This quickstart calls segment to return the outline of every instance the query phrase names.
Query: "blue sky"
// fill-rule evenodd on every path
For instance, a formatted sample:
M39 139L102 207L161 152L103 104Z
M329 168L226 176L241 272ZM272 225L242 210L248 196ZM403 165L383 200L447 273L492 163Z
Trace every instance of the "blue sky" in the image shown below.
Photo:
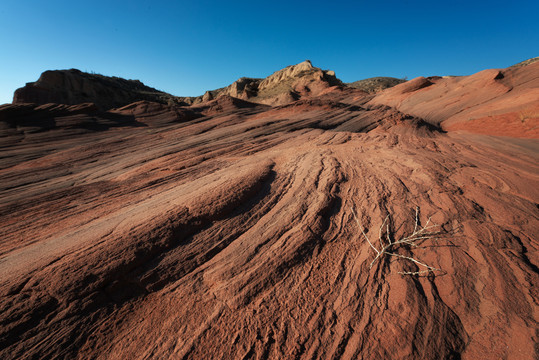
M3 0L0 6L0 104L11 102L14 89L36 80L44 70L73 68L132 79L139 79L148 85L175 95L201 95L206 90L226 86L241 76L264 77L281 68L309 59L318 67L334 70L341 80L348 82L375 76L409 77L436 75L466 75L488 68L503 68L531 57L539 56L539 1L414 1L276 1L268 2L246 1L114 1L67 1Z

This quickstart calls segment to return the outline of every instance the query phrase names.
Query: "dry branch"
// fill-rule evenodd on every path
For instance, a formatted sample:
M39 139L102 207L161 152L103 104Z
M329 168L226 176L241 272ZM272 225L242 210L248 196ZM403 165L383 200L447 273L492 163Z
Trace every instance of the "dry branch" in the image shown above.
M360 221L353 208L351 208L354 217L361 230L363 236L376 254L375 258L370 262L371 269L375 261L385 255L398 257L412 262L425 269L420 271L410 272L399 272L399 274L408 275L416 275L433 271L440 271L442 270L426 264L413 257L399 254L395 252L400 246L406 246L417 247L426 240L436 240L442 237L445 233L439 225L431 224L431 218L429 217L425 225L421 226L419 222L419 208L416 207L414 230L411 234L397 240L391 238L389 225L390 217L388 213L379 229L379 238L380 246L378 249L368 237ZM384 229L386 239L384 241Z

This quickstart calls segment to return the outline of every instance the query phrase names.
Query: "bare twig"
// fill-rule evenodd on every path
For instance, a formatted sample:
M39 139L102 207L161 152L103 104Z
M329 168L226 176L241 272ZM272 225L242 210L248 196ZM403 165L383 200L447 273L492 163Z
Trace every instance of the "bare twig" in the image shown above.
M396 249L400 246L408 245L412 247L418 247L419 244L427 240L436 240L445 234L439 225L431 224L430 216L424 226L421 226L419 222L419 208L416 207L414 231L411 234L397 240L392 240L390 235L389 222L389 215L387 215L379 229L379 236L380 248L376 248L367 236L363 227L353 208L351 208L354 217L361 230L362 234L376 254L375 258L370 262L371 269L375 261L385 255L397 257L410 261L423 268L423 270L412 272L398 272L404 275L416 275L433 271L441 271L441 269L436 268L422 262L411 256L407 256L395 253ZM383 241L384 229L385 231L386 242Z

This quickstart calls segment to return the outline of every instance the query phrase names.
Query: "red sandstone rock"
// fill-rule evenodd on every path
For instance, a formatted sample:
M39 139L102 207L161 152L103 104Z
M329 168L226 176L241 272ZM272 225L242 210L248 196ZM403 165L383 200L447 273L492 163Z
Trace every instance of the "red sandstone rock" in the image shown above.
M446 130L464 130L495 135L536 138L538 133L539 119L539 62L535 62L525 66L512 67L501 70L485 70L470 76L425 79L421 77L380 92L371 100L370 104L381 104L388 105L406 113L423 118L434 124L440 124Z
M225 96L188 108L143 101L102 113L89 105L76 106L19 104L0 107L1 150L0 168L0 356L4 359L55 358L151 358L388 359L533 359L537 357L539 232L539 174L537 140L490 136L440 129L436 124L443 114L454 114L454 103L435 111L434 94L445 82L449 99L479 108L474 96L504 100L509 86L529 100L535 84L526 81L530 66L502 71L503 80L490 71L465 79L431 79L432 85L388 89L375 98L361 91L336 87L282 106L271 107ZM369 239L378 240L379 226L390 213L390 232L395 240L413 231L416 206L423 226L429 217L450 235L440 240L396 249L396 254L413 257L442 270L419 276L398 273L419 270L417 264L395 256L383 256L369 267L376 254L365 239L352 213L357 215ZM376 102L419 109L419 98L425 99L430 123Z

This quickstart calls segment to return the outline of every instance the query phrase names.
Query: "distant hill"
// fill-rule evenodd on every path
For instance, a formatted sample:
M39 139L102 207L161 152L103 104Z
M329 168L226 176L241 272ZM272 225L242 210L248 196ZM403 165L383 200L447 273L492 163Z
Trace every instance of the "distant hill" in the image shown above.
M343 85L333 71L323 70L312 65L311 61L307 60L301 63L284 68L263 79L243 77L226 87L208 91L203 95L192 97L178 97L147 86L137 80L128 80L117 77L86 73L76 69L45 71L36 82L31 82L16 90L14 95L13 104L32 103L40 105L50 103L73 105L84 103L93 103L101 110L121 107L139 101L149 101L171 105L194 105L212 100L222 96L230 96L256 103L272 105L282 105L307 96L316 96L330 87Z
M162 103L176 103L180 101L174 96L147 86L138 80L127 80L122 78L86 73L76 69L56 70L43 72L37 81L28 83L23 87L15 90L13 103L34 103L38 104L55 103L71 105L92 102L99 108L103 110L126 105L138 101L144 100Z
M309 59L305 61L295 65L291 65L284 68L263 79L243 77L239 79L230 85L219 89L207 91L203 96L179 98L184 102L191 104L195 104L215 99L220 96L226 95L257 103L272 105L283 105L307 96L316 96L330 87L335 86L342 86L343 84L335 75L333 71L321 69L313 66Z
M526 66L534 63L538 61L539 61L539 57L534 57L521 62L514 65L511 67L517 67Z
M407 80L390 77L375 77L361 80L351 83L346 84L347 86L355 88L370 93L375 93L402 83Z

